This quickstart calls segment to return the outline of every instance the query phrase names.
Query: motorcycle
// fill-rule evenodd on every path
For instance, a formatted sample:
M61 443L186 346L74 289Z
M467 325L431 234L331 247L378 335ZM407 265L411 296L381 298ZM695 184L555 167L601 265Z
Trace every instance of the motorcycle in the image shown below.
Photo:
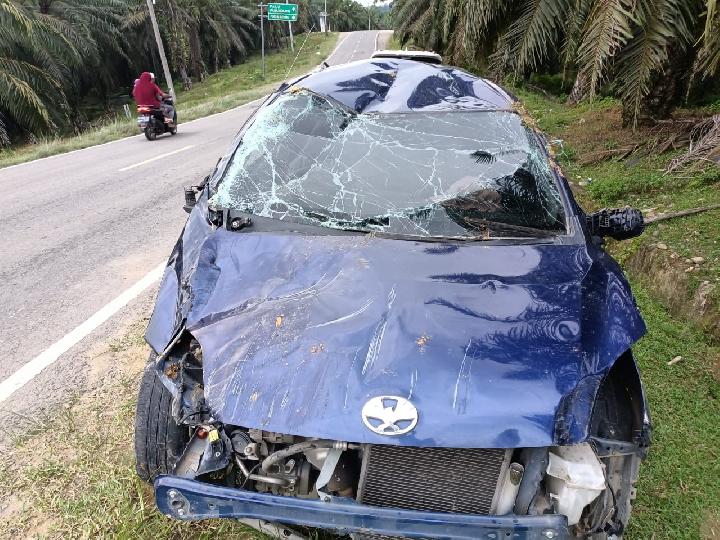
M142 105L137 106L138 119L137 123L140 130L143 131L146 137L149 141L153 141L160 135L167 133L174 135L177 133L177 114L174 108L174 102L170 97L163 99L163 104L173 106L172 118L166 117L162 107Z

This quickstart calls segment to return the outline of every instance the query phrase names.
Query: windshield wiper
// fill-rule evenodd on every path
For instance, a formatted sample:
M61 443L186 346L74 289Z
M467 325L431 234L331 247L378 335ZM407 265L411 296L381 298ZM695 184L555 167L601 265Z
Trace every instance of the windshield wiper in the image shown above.
M389 226L389 216L373 216L356 220L350 219L344 219L326 215L310 211L305 211L304 215L308 218L316 220L325 225L329 224L343 228L343 230L351 230L352 228L373 227L385 227Z
M330 96L318 93L314 91L304 87L299 87L297 92L303 92L315 97L325 102L333 107L341 110L350 116L354 117L358 117L358 112L340 101Z
M524 238L543 237L553 236L562 233L562 231L536 228L503 222L465 216L461 219L472 227L484 232L484 236L488 237L494 233L502 232L517 233L525 233ZM495 236L491 239L502 238L506 238L503 236Z

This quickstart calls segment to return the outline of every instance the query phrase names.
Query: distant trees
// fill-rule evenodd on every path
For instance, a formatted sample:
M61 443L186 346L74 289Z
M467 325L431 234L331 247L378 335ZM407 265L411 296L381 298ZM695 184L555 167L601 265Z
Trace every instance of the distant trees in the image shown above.
M35 136L60 130L80 130L84 122L76 113L80 104L89 98L104 100L108 95L129 92L129 86L141 70L161 71L145 0L0 0L0 147L16 140L33 140ZM188 84L227 66L243 62L248 54L260 47L257 0L156 0L155 8L173 74ZM367 8L353 0L328 0L329 21L334 32L367 28ZM318 16L324 5L323 0L296 0L300 5L300 20L293 25L296 33L319 29ZM267 23L267 47L280 47L287 32L287 23Z
M416 45L443 53L450 62L483 70L496 78L510 77L523 78L534 72L561 72L567 77L572 102L591 97L604 86L623 100L625 120L629 122L666 115L687 93L690 85L699 85L717 77L720 66L720 16L716 8L717 0L395 0L392 14L395 28L402 42L413 41Z
M13 0L0 0L0 144L9 142L9 133L20 131L35 133L71 121L71 106L77 102L90 82L102 89L114 83L112 69L100 69L110 58L127 56L126 42L121 35L122 17L124 13L123 1L89 0L74 3L61 1L41 0L37 5Z

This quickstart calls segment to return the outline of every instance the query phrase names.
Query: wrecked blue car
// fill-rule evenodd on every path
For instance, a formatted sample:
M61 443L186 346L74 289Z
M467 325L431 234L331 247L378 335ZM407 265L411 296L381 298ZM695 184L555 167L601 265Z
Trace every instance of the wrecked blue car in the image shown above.
M176 519L235 518L279 538L305 538L314 527L361 539L397 537L463 539L621 538L628 522L639 466L650 444L650 423L643 389L631 348L646 330L621 269L602 249L603 237L629 238L643 231L642 214L628 207L585 214L578 206L545 141L513 97L498 86L454 68L411 59L386 57L323 69L284 85L264 102L205 181L186 191L187 224L169 259L146 336L153 351L139 390L135 443L138 475L153 483L159 510Z

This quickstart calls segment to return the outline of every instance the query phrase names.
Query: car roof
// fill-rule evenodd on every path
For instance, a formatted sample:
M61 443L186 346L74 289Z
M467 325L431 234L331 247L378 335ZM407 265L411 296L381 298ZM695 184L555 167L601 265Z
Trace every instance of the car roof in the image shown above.
M430 51L420 51L398 50L380 50L374 52L371 56L371 58L399 58L427 62L433 64L442 64L442 57L437 53Z
M448 111L513 110L515 99L500 87L491 82L454 67L398 58L372 58L327 68L296 80L285 91L302 88L333 98L359 113L383 113Z

